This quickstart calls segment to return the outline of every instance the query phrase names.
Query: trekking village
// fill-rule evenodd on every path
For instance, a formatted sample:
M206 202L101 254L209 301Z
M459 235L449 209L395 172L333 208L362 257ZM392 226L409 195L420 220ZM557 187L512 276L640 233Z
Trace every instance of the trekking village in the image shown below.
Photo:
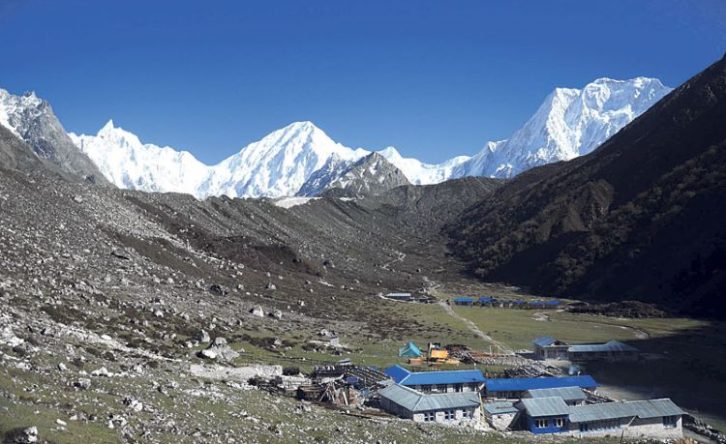
M582 374L579 364L594 361L616 364L621 361L644 359L635 347L614 340L604 343L570 344L553 337L532 337L532 351L500 352L473 350L465 345L429 343L423 349L413 342L402 343L397 356L391 356L391 365L383 368L359 365L347 359L316 366L310 375L302 375L298 369L279 366L256 366L264 375L251 378L250 383L270 392L287 394L305 402L311 402L342 410L347 414L377 420L401 419L444 426L465 427L483 433L491 432L525 434L532 436L615 437L622 439L653 439L670 441L684 438L684 427L699 432L691 423L697 422L668 398L621 401L612 399L598 392L599 383L590 375ZM495 298L483 297L478 300L471 298L455 298L447 304L477 304L484 308L498 306ZM559 308L561 301L507 302L507 306ZM390 299L411 302L429 302L398 293ZM327 331L320 335L335 336Z

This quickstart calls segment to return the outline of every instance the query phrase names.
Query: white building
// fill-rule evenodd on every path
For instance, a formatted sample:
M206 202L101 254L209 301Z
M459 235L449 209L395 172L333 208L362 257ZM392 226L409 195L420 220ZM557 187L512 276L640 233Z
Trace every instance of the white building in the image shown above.
M410 419L416 422L430 422L456 425L481 421L480 399L478 393L472 392L438 393L423 393L395 383L393 383L378 392L380 405L383 409L400 417Z

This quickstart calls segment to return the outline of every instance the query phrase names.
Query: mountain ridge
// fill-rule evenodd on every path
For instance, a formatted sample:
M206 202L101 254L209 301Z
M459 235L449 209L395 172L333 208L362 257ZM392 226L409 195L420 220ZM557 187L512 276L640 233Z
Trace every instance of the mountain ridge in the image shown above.
M473 176L508 178L535 166L573 158L589 152L636 117L671 89L656 79L638 77L629 80L597 79L581 89L557 88L549 94L533 116L509 139L487 143L475 156L457 156L438 164L427 164L416 159L403 157L393 146L377 151L347 147L333 140L322 130L309 121L294 122L242 148L234 154L214 165L203 164L190 152L143 142L133 133L116 126L111 119L94 135L68 134L69 138L98 168L106 179L118 187L153 192L183 192L201 199L211 196L248 197L279 197L311 194L311 178L330 184L339 179L357 161L375 151L402 172L410 184L423 185L439 183L449 179ZM315 192L319 194L325 190L319 183ZM0 105L0 124L4 112Z

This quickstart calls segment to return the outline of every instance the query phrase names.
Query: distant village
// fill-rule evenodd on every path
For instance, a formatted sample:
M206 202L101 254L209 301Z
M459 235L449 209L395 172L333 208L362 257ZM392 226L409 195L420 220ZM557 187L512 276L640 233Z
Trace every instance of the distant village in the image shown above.
M490 431L509 432L551 436L569 436L578 438L615 436L624 439L678 439L683 437L685 412L669 398L621 401L611 399L598 392L599 383L590 375L582 374L578 365L589 361L606 361L615 362L641 359L639 349L613 339L604 343L570 344L549 335L532 339L532 350L525 353L500 354L471 350L461 345L428 344L422 348L412 341L401 345L398 354L398 363L382 369L355 365L349 360L317 367L310 382L298 387L296 393L300 399L346 408L357 407L360 415L389 415L419 423L428 423ZM560 307L558 300L534 301L499 301L491 297L472 298L463 297L450 300L448 304L516 307L545 309ZM513 364L528 364L530 374L509 376L481 371L488 364ZM544 364L532 367L531 363L553 361L570 366L570 375L558 375L530 369L547 368ZM430 299L405 293L389 293L385 298L406 302L429 303ZM458 365L469 367L465 369L447 369Z
M676 439L683 436L683 411L668 398L631 401L612 401L598 394L598 382L589 375L490 378L477 368L458 370L413 370L397 364L381 370L355 366L349 360L316 369L315 384L298 388L298 398L324 402L344 407L365 406L419 423L432 423L485 430L529 432L536 435L551 434L568 435L581 438L611 436L630 438ZM553 338L546 337L534 339L535 355L542 359L637 359L637 350L620 343L567 345ZM418 367L423 363L439 364L453 360L447 349L431 344L424 352L412 341L399 349L399 358L407 358Z

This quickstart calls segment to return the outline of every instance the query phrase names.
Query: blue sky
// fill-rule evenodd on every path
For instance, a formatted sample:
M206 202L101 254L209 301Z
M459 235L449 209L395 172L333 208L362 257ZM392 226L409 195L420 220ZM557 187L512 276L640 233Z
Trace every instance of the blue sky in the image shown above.
M149 142L188 149L205 162L216 162L273 130L297 120L311 120L338 141L348 146L378 149L394 144L403 154L435 163L456 154L475 154L487 140L506 138L534 112L544 97L556 86L579 87L598 77L629 78L641 75L656 77L674 87L722 56L726 48L726 0L499 1L298 1L0 0L0 40L4 52L0 62L0 86L17 94L31 89L50 101L67 130L94 134L109 118Z

